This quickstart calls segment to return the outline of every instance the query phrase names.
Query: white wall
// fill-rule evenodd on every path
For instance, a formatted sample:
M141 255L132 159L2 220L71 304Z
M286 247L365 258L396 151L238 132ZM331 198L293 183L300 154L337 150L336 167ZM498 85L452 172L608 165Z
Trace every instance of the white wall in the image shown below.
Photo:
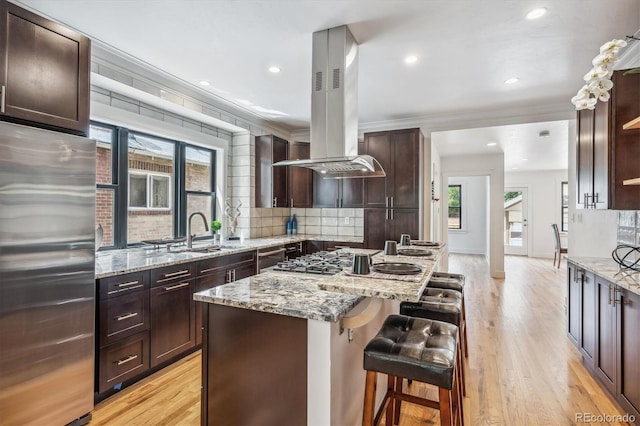
M505 173L505 188L514 187L522 187L527 188L528 200L527 220L528 224L528 257L535 257L552 258L554 253L554 239L550 224L555 223L560 227L561 221L561 183L568 180L568 170L560 171L516 172Z
M448 250L452 253L460 253L486 255L487 253L488 229L487 225L488 207L487 203L488 183L488 178L485 176L470 176L468 177L452 177L448 178L448 185L461 185L461 203L462 229L458 230L448 229Z
M500 154L493 155L477 155L446 157L441 157L442 184L441 189L441 194L446 194L448 177L483 176L489 176L489 198L490 196L489 211L489 234L490 246L488 257L491 276L495 278L504 278L504 248L502 236L504 198L504 155ZM446 239L447 227L446 215L442 214L441 226L443 239ZM441 199L442 209L446 208L446 201Z

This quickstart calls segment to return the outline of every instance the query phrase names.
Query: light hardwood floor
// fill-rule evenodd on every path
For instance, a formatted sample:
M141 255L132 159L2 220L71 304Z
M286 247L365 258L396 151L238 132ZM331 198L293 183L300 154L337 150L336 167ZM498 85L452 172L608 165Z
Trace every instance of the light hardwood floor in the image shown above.
M564 308L566 289L566 266L564 261L560 270L551 266L551 260L509 256L505 260L506 280L490 279L487 265L482 257L469 255L450 255L449 271L465 274L467 278L465 293L467 312L469 347L467 374L467 396L464 402L466 425L570 425L576 423L576 413L607 414L623 414L582 366L579 353L566 336L566 319ZM198 425L200 406L200 352L146 379L99 404L93 414L92 425ZM400 425L405 426L439 424L439 417L436 411L404 403ZM436 398L430 387L414 383L409 392Z

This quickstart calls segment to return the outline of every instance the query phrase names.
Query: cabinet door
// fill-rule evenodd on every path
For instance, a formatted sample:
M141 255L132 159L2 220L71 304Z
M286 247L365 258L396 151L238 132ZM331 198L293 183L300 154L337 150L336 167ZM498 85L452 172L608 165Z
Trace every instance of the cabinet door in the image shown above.
M405 210L395 209L390 209L390 221L388 221L386 240L391 240L400 241L400 236L403 234L409 234L412 238L417 239L419 238L419 213L418 209L409 209Z
M392 161L393 179L388 179L387 191L390 198L390 207L398 209L409 208L419 208L419 192L420 136L421 134L419 129L410 129L392 132L390 141L392 149Z
M595 357L596 339L596 293L595 278L594 274L585 271L581 271L582 279L582 289L581 294L582 298L581 315L581 350L585 362L588 366L593 367Z
M113 344L99 349L98 362L98 392L102 393L125 381L140 375L149 369L149 335L147 330L140 333L128 337Z
M596 209L606 209L608 205L609 165L609 156L610 140L611 134L609 117L611 104L608 102L597 102L593 117L593 179L592 198L590 201Z
M341 188L340 196L339 207L346 208L363 208L364 186L364 182L362 181L373 179L379 179L384 180L381 178L353 178L351 179L346 179L340 180L340 190Z
M594 110L582 110L577 112L577 129L576 164L577 208L586 208L587 202L592 202L588 198L592 192L593 184L593 136L594 114Z
M311 208L313 205L313 171L302 167L289 167L288 176L289 198L289 207L304 208ZM289 144L289 159L294 160L310 158L310 143L294 142Z
M305 255L308 254L312 254L324 250L324 242L320 241L307 241L305 245Z
M66 28L7 2L3 1L0 5L0 79L3 91L4 102L0 114L18 119L71 130L75 133L86 135L88 131L89 113L89 87L90 43L89 39Z
M625 290L626 291L618 291L617 297L618 315L618 329L620 330L618 334L619 372L618 376L619 380L618 391L623 401L631 407L623 407L632 409L631 413L640 419L640 363L638 362L640 351L640 329L638 326L640 323L640 296Z
M337 208L340 195L340 180L323 178L321 174L317 172L314 172L313 183L313 208Z
M228 275L227 274L228 271L224 269L216 269L207 275L201 276L196 280L196 291L198 292L206 290L226 283ZM198 345L202 344L203 323L204 311L207 303L194 301L195 309L194 307L195 325L195 344Z
M568 263L568 283L567 300L568 304L567 308L568 326L568 336L572 343L578 347L580 347L580 343L581 295L581 278L577 268L574 264Z
M143 290L125 294L120 296L99 301L98 336L99 347L105 346L125 337L132 335L149 328L149 294L147 290Z
M387 231L386 229L387 225L388 209L380 208L373 209L364 209L364 240L365 248L370 249L383 249L385 241L387 240Z
M392 151L389 132L365 133L364 142L363 153L372 156L379 161L386 174L386 178L370 178L364 179L364 208L380 207L384 208L387 207L387 188L392 187L394 173L392 157Z
M270 167L273 175L272 191L273 193L274 207L289 207L289 198L287 188L287 175L289 167ZM275 137L273 137L273 155L272 159L273 163L281 161L287 160L288 156L288 141Z
M195 345L195 303L192 298L195 286L195 280L173 283L152 288L150 293L151 315L151 366L153 367L182 353Z
M596 285L597 333L597 353L595 365L596 374L605 386L610 392L615 393L616 389L616 313L613 299L614 285L607 281L601 278L596 276Z

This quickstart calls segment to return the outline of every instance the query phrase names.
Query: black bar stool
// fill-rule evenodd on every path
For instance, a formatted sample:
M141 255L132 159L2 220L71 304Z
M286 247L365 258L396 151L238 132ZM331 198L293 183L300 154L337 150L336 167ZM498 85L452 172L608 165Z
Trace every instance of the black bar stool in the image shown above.
M426 287L446 289L458 291L462 293L462 319L465 324L466 325L466 311L464 299L465 276L461 274L441 272L433 272L429 281ZM466 326L465 325L463 332L463 345L465 358L468 358L468 343Z
M366 379L363 415L363 426L371 426L378 423L384 412L386 416L385 425L398 424L400 403L404 401L440 410L441 425L464 425L462 393L457 372L457 361L459 348L458 329L455 325L439 321L411 317L403 315L390 315L385 321L378 334L369 342L364 351L364 368L367 372ZM403 393L401 386L404 378L433 385L439 387L439 400L436 401ZM388 375L387 391L381 406L374 417L377 372Z
M402 302L400 305L400 314L416 317L446 322L457 326L459 330L461 351L459 353L459 372L463 395L466 395L465 370L463 355L463 349L467 345L463 336L466 336L466 325L462 313L462 293L458 291L445 289L427 287L424 291L419 302Z

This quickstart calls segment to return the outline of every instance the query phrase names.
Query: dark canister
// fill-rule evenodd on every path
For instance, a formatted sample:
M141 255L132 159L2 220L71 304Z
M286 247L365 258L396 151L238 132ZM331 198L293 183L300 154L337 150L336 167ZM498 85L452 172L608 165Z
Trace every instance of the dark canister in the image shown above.
M353 273L358 274L365 275L370 273L371 259L369 255L363 254L354 254L353 260L352 271Z

